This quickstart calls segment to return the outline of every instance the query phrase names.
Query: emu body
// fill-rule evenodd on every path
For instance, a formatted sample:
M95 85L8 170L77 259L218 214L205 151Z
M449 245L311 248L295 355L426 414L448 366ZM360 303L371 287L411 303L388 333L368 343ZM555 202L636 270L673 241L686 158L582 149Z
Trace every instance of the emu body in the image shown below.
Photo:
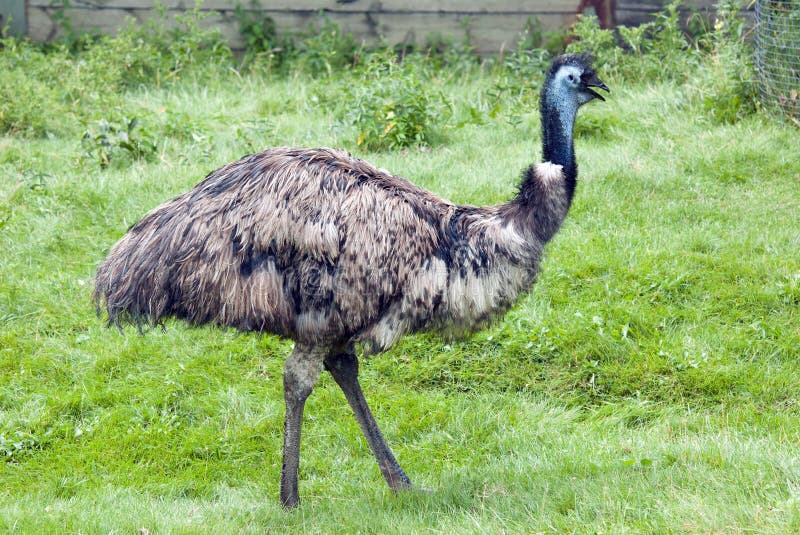
M506 203L491 207L457 206L406 181L337 150L278 148L251 155L214 171L190 191L154 209L128 231L96 271L95 301L105 304L110 323L158 324L165 317L182 318L195 325L214 324L242 330L273 333L295 340L295 349L283 368L286 409L281 501L288 508L298 503L297 477L302 410L323 369L327 369L342 389L392 490L412 486L380 434L357 380L356 346L368 353L386 350L407 333L431 329L458 336L478 328L505 312L535 281L543 248L559 228L570 206L577 172L572 149L572 129L578 106L598 96L590 87L604 87L583 57L571 55L557 58L550 69L542 96L544 161L525 170L518 196ZM577 76L578 83L570 90L571 76Z

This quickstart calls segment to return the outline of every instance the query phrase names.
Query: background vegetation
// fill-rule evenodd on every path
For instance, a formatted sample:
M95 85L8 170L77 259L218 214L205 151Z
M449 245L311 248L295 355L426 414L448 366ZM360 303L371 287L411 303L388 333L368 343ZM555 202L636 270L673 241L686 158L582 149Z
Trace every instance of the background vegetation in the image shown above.
M520 170L539 155L537 93L551 53L534 34L503 58L475 58L467 43L432 42L419 50L364 50L329 22L310 36L282 36L266 20L241 19L251 47L246 57L234 57L216 32L201 29L196 11L171 29L161 20L108 37L72 36L63 44L44 47L6 37L0 44L0 446L0 529L11 533L84 532L569 532L790 533L800 531L800 405L800 256L800 135L758 107L746 30L724 4L714 25L694 24L691 34L681 32L673 4L648 25L612 33L583 18L568 48L591 50L612 97L583 109L577 125L580 186L567 224L551 245L537 287L502 322L468 340L454 343L418 335L362 365L363 383L389 441L414 482L435 492L390 494L339 391L326 376L308 402L301 472L302 508L287 514L277 501L282 423L281 367L290 342L218 329L190 329L176 321L145 336L106 328L89 303L92 273L112 244L149 209L194 185L211 170L248 153L273 145L342 146L458 203L497 203L512 195Z

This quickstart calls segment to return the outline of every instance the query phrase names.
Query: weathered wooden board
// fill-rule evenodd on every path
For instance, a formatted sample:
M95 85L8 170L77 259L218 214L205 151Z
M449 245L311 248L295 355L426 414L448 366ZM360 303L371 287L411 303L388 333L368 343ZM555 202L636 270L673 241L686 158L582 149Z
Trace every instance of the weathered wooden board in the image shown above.
M579 0L490 0L482 2L473 2L458 0L405 1L401 0L352 0L348 1L326 0L266 0L254 3L247 0L206 0L202 3L201 10L234 10L239 3L243 8L264 11L289 11L359 13L379 11L405 13L413 12L434 13L440 12L453 13L487 13L510 14L563 13L574 13ZM118 9L153 9L153 0L74 0L69 3L75 8ZM190 0L169 0L161 3L168 10L184 10L193 8L195 4ZM51 7L51 0L29 0L29 5L35 7Z
M538 18L546 29L562 28L574 20L574 10L542 12L488 11L479 15L469 12L452 10L430 11L391 10L379 9L371 11L327 11L324 15L345 31L370 44L382 42L390 44L410 43L423 44L430 36L439 35L460 39L469 27L471 42L477 52L485 54L512 47L516 44L529 19ZM67 12L74 30L107 33L113 33L126 24L128 17L142 22L153 14L153 8L140 6L151 3L137 0L108 0L102 7L84 5L74 2ZM28 7L29 20L28 31L31 39L39 41L51 40L61 35L61 29L53 17L56 10L45 0L31 0ZM277 26L285 31L306 31L312 25L321 21L318 9L275 9L271 7L265 14L273 18ZM203 22L203 26L219 28L235 50L244 45L232 5L226 9L204 9L208 16Z
M489 54L514 46L529 20L538 19L544 31L560 30L573 22L579 0L489 0L482 2L455 0L264 0L255 4L245 0L205 0L199 9L208 15L202 24L219 28L234 49L241 49L244 44L234 12L238 4L248 10L259 11L273 18L278 28L286 32L306 31L313 23L320 23L320 13L368 44L383 43L391 45L406 43L424 44L430 36L439 35L459 40L469 31L470 41L478 53ZM153 0L72 0L65 14L70 18L73 29L114 34L131 17L141 22L154 15ZM54 17L56 9L50 0L27 0L28 34L33 40L44 41L58 37L62 32ZM661 0L617 0L615 13L618 24L637 24L649 19L652 14L663 8ZM194 8L194 0L165 0L163 5L170 20L174 14ZM690 0L687 4L702 12L712 11L715 0Z
M25 0L0 0L0 30L7 28L10 35L17 36L21 36L25 34L27 29L26 11Z

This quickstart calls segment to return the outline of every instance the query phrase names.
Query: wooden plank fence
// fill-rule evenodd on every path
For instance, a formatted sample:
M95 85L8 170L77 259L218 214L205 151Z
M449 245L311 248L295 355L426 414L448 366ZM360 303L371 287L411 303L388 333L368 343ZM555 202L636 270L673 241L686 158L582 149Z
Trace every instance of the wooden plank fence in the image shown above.
M265 0L253 5L249 0L205 0L199 8L207 16L203 25L218 27L234 49L241 49L244 45L235 11L239 2L247 11L257 11L271 17L280 31L297 32L306 31L315 24L319 25L321 14L369 45L381 42L391 45L405 43L423 44L431 36L444 36L459 40L469 31L470 41L478 53L489 54L515 46L521 33L530 21L538 21L543 31L559 30L574 22L579 0L489 0L482 2L455 0ZM70 0L62 13L69 18L74 30L107 33L114 33L131 19L142 22L155 14L155 2L148 0ZM63 34L57 16L61 2L49 0L0 0L0 11L5 3L25 2L27 35L33 40L46 42ZM635 24L648 20L651 14L661 9L662 3L657 0L616 0L614 12L616 23ZM163 0L162 5L169 21L176 14L195 7L191 0ZM706 12L711 9L714 0L688 0L685 4Z
M8 31L11 35L15 35L19 36L25 34L27 29L26 6L25 0L0 0L0 30Z

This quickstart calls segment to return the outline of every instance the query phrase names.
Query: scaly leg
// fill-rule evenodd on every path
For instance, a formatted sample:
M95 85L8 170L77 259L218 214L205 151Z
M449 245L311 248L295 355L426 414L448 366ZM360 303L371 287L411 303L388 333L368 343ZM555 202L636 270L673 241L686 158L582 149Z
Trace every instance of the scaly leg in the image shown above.
M280 487L280 499L283 506L289 508L297 506L299 502L298 485L298 475L301 431L303 413L305 402L319 379L323 366L322 355L304 348L297 344L293 352L284 364L284 395L286 407L284 429L283 458Z
M367 404L358 380L358 359L353 353L343 353L329 356L324 362L326 368L340 387L352 409L359 424L377 461L381 471L389 486L394 491L412 487L412 483L403 471L386 443L376 422Z

